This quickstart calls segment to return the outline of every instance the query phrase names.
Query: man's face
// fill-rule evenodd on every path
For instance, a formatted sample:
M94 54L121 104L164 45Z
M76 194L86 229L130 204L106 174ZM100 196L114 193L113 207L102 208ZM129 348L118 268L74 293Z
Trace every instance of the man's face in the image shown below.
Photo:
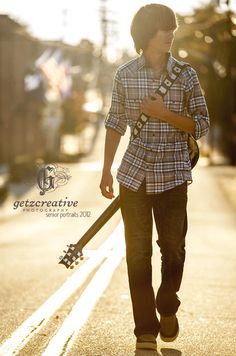
M149 42L148 47L147 49L150 50L161 53L166 53L170 50L174 37L175 30L170 30L166 31L162 30L158 30L154 36L153 36Z

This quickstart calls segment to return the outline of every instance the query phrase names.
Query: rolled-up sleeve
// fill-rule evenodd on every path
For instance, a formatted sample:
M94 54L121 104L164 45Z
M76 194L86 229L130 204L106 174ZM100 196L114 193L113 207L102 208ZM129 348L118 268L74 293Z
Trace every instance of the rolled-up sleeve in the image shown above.
M187 105L187 110L188 114L195 122L195 134L193 135L196 140L200 139L202 136L206 135L209 131L210 123L208 111L204 95L203 95L199 81L196 72L193 68L189 67L188 72L187 70L188 76L186 87Z
M111 106L107 115L105 122L105 127L107 128L111 128L113 129L122 135L124 135L126 131L127 125L125 111L125 97L124 90L121 79L118 72L117 72L114 78L113 83L112 95Z

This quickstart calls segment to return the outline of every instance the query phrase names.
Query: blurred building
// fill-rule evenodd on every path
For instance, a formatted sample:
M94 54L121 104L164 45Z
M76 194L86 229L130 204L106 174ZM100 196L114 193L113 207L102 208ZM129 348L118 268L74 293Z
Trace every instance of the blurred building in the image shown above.
M22 159L26 155L35 155L39 148L37 145L37 122L40 111L39 105L36 109L33 103L37 98L25 98L24 78L31 65L39 54L41 50L41 45L39 41L28 34L25 27L19 24L6 15L0 15L0 163L13 163L17 158ZM26 99L31 100L28 109L26 106ZM35 117L32 117L32 112L35 112Z
M73 104L66 113L71 112L75 105L79 108L80 115L76 115L76 129L74 133L78 135L86 120L83 110L85 93L88 88L96 87L99 60L94 53L94 47L92 43L85 39L75 46L66 44L61 41L42 41L31 36L24 25L18 23L6 15L0 15L0 166L7 165L14 173L21 166L33 165L37 159L48 156L56 158L60 149L59 139L60 130L68 126L65 120L69 121L63 110L65 102L68 106L72 98ZM54 134L50 136L50 130L54 130Z

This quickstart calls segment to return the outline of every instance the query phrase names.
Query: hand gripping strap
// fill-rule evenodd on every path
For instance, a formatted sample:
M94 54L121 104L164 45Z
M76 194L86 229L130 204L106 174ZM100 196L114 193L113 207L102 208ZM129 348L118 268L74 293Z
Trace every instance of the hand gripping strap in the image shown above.
M174 66L171 73L166 75L163 81L159 87L155 90L155 93L160 95L160 96L164 97L175 81L180 75L183 69L189 65L183 62L179 62L174 64ZM148 120L150 118L147 114L141 113L138 119L135 124L135 126L131 135L130 142L132 142L139 134L142 128Z

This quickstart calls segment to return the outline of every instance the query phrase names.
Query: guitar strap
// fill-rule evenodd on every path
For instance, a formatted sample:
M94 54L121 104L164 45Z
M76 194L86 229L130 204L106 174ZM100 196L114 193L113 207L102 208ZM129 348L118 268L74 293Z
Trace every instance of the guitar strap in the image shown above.
M167 74L162 82L159 87L155 90L155 94L157 94L163 97L165 96L168 91L172 86L178 77L179 77L183 70L185 68L189 65L183 62L176 62L172 69L172 72ZM143 113L141 113L138 119L135 124L135 126L132 133L130 138L130 142L131 142L139 136L141 130L150 117L150 116L147 115Z

